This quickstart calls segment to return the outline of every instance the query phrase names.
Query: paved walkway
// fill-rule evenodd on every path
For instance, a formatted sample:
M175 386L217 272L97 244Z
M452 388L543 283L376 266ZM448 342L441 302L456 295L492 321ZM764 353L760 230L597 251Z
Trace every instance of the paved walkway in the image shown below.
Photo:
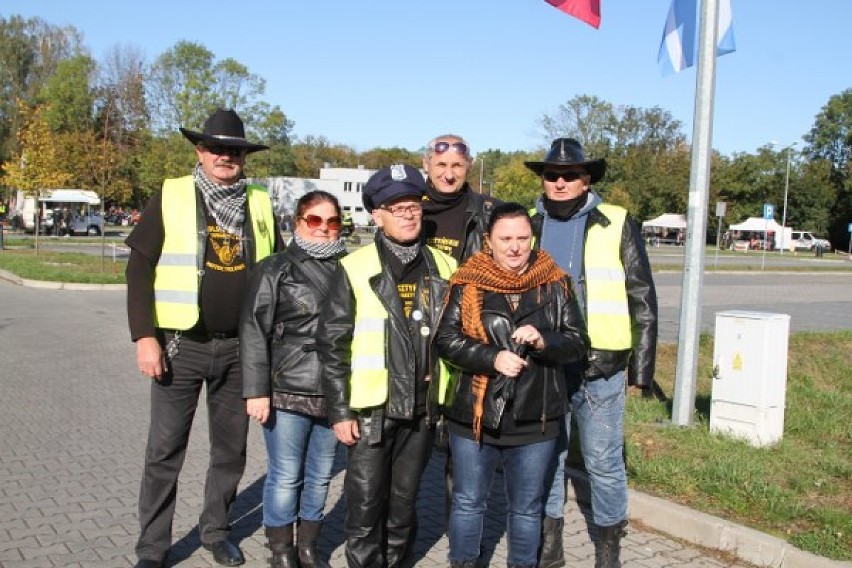
M123 291L42 290L17 286L0 280L0 515L0 567L123 567L134 565L133 547L137 533L136 504L148 419L148 381L135 372L134 353L126 329ZM170 565L189 568L214 566L210 554L201 549L196 528L206 465L206 410L200 405L179 490ZM261 499L266 459L259 427L251 425L248 466L234 511L234 534L246 554L248 568L267 566L262 530ZM743 560L726 559L633 524L624 543L624 565L648 568L748 566ZM446 566L447 540L443 533L442 455L436 453L427 470L417 506L421 528L416 546L417 567ZM721 521L634 494L630 508L648 527L667 520L672 534L683 528L700 536L719 533L727 540L742 538L738 528L719 529ZM341 495L344 459L340 453L328 505L328 517L320 548L337 568L344 566L342 522L345 507ZM568 504L564 537L569 566L593 567L593 550L583 513L573 500ZM505 566L505 503L496 489L486 524L484 548L492 566ZM781 554L780 566L814 566L807 563L785 563L777 542L757 533L755 547L763 546L763 556ZM503 487L499 478L494 488Z

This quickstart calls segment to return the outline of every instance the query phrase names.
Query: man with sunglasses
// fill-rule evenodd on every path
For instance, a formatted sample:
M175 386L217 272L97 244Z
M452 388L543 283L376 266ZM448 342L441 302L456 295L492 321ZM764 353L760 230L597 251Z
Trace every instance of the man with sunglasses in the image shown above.
M451 134L435 137L428 145L423 158L423 168L427 175L426 193L423 204L423 230L426 243L452 256L460 263L481 249L483 237L490 212L500 201L473 191L466 179L472 164L469 147L461 137Z
M273 252L284 248L266 188L247 184L242 171L247 154L269 148L246 140L242 119L232 110L218 109L205 121L202 132L179 129L194 146L198 162L191 175L165 181L162 190L153 196L139 222L125 241L131 249L127 270L127 302L131 339L136 343L138 371L152 380L149 434L139 500L140 535L136 547L139 568L163 567L170 543L178 481L200 392L205 386L209 419L210 458L199 525L201 543L219 565L236 566L245 562L240 549L228 540L230 529L228 515L245 467L248 420L243 399L237 334L242 297L249 269Z
M322 382L329 418L338 440L349 448L344 490L347 506L345 524L347 562L350 568L397 567L405 565L417 530L415 506L419 483L433 447L435 433L431 427L435 399L443 370L431 348L449 278L456 267L454 259L437 249L421 244L422 198L426 186L421 172L410 166L400 164L378 170L363 187L363 202L378 227L375 241L342 259L332 282L317 333L317 344L325 369Z
M600 530L600 537L595 542L595 568L620 568L620 543L627 521L627 483L623 452L623 421L626 384L636 385L650 395L653 382L657 333L657 299L650 266L639 227L624 208L606 203L590 186L603 178L606 168L605 159L587 160L579 142L571 138L559 138L553 142L543 161L524 162L527 167L541 177L543 193L536 203L533 225L536 245L547 251L576 284L576 295L585 315L591 344L588 359L582 365L567 369L573 414L577 422L582 453L590 481L593 519ZM562 536L566 484L565 469L571 414L565 419L549 474L553 482L547 499L542 528L540 568L554 568L565 566Z

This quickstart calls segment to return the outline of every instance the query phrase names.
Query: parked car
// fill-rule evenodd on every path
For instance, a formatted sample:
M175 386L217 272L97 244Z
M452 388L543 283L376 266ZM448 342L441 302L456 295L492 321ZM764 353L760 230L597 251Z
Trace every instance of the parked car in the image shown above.
M804 250L811 251L819 245L823 251L832 251L831 244L828 240L816 237L811 233L807 231L793 231L791 236L792 240L792 245L795 250Z

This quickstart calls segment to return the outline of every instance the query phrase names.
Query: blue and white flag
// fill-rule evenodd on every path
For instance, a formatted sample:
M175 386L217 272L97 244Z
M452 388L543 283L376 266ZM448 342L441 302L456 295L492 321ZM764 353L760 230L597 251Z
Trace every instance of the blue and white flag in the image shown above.
M664 75L679 72L696 64L696 59L698 39L697 28L697 14L698 0L672 0L665 24L658 57L658 62ZM719 0L719 31L716 55L720 56L735 51L735 46L731 5L731 0Z

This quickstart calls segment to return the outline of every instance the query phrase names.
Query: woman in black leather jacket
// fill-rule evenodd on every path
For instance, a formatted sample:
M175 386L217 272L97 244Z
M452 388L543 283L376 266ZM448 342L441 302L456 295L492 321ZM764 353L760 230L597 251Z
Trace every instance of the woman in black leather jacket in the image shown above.
M451 567L477 567L487 498L498 463L503 462L508 508L509 566L535 566L539 541L545 473L558 435L559 422L568 410L568 395L563 365L584 359L589 343L580 309L573 293L571 280L544 251L531 251L532 228L526 209L515 202L496 206L488 223L487 249L471 256L452 277L448 302L434 341L441 357L461 371L457 382L447 386L444 403L454 464L452 505L449 527Z
M285 251L268 257L252 272L242 309L240 327L240 354L243 377L243 392L248 414L262 425L268 456L268 471L264 488L263 519L272 555L272 565L278 568L328 566L317 554L316 543L320 529L338 441L327 421L325 400L320 391L321 365L314 344L320 309L328 290L330 279L345 248L340 238L341 212L337 199L327 192L313 191L304 195L297 203L293 238ZM297 548L293 546L293 535L297 524Z

